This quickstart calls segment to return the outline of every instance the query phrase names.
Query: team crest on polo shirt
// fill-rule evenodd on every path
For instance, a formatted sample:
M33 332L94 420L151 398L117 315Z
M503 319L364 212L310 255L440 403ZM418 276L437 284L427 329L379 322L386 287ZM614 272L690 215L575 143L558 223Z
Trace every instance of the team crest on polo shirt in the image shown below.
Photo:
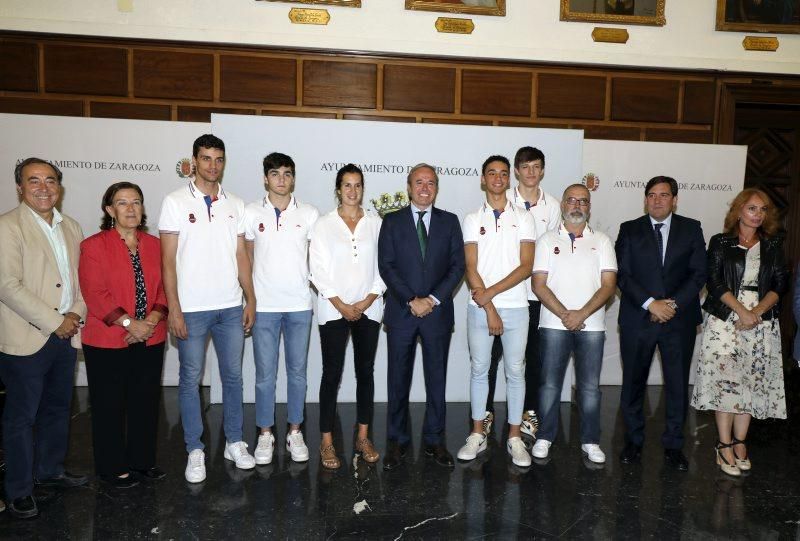
M190 223L195 223L196 221L195 215L193 213L189 213L189 218L188 218Z
M557 255L561 252L560 251L559 247L555 247L553 251L554 254Z
M259 223L258 227L258 231L263 233L265 230L264 224L263 223Z
M481 227L479 231L480 236L481 235L485 235L486 231L484 227Z

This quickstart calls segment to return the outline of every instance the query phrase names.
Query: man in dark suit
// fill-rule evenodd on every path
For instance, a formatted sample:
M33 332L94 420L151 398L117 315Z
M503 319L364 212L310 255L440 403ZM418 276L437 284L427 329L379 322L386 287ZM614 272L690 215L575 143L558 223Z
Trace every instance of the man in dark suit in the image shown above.
M378 251L379 272L387 286L384 320L387 329L388 347L388 446L383 469L390 470L399 465L409 446L408 404L417 339L421 339L426 396L426 411L423 429L426 455L434 457L439 464L453 467L453 458L442 442L446 413L445 393L448 352L454 323L453 294L464 274L465 264L462 233L457 215L433 207L438 189L438 177L434 167L420 163L412 168L407 177L410 205L385 217L380 231Z
M684 442L683 427L688 406L688 380L697 327L701 322L699 294L706 281L705 244L700 222L673 213L677 202L678 184L673 178L658 175L648 182L645 189L645 204L647 215L621 224L615 248L618 262L618 285L622 293L619 312L620 342L623 370L621 407L626 427L626 444L620 456L622 463L632 463L640 460L644 436L644 422L643 406L646 384L655 349L657 345L661 356L666 406L666 425L662 438L666 463L682 471L688 470L688 462L681 450Z

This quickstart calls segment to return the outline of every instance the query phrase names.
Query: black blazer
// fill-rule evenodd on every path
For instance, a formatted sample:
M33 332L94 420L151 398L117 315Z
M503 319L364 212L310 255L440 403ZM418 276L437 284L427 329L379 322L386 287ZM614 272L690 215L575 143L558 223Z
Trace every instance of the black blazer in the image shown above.
M384 216L378 243L378 258L379 272L387 287L384 321L388 328L401 325L414 326L424 323L429 331L451 332L454 324L453 295L464 274L465 262L463 237L458 217L452 213L432 207L426 255L423 263L411 208L410 206ZM420 319L412 315L407 303L415 297L426 297L431 294L441 302L426 318Z
M673 213L662 267L656 239L649 215L622 223L615 246L618 266L617 283L621 293L621 297L618 322L621 326L644 327L652 324L649 312L641 307L649 297L656 299L673 298L678 306L676 316L664 325L674 327L682 326L695 327L702 322L699 294L706 281L705 243L700 222Z
M711 237L707 255L708 279L707 287L708 295L703 305L704 310L722 320L726 320L733 310L722 302L721 298L724 293L729 292L736 298L739 292L745 267L746 251L738 246L738 235L731 236L721 233ZM763 298L769 291L774 291L781 299L788 289L788 272L785 260L782 235L760 239L760 266L758 276L758 291L759 299ZM761 316L764 321L778 316L780 312L780 301Z

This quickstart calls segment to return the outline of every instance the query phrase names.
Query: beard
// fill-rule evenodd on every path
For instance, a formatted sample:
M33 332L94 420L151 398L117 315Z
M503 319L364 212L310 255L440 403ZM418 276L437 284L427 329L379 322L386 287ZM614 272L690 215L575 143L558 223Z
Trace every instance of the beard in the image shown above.
M588 221L588 212L584 212L578 209L576 209L569 212L562 213L562 218L567 222L573 225L580 225Z

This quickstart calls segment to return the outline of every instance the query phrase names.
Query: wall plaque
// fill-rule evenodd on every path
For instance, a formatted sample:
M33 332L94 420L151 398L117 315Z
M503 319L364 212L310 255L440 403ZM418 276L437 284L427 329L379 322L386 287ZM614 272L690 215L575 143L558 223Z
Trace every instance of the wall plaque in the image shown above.
M450 18L446 17L438 17L435 23L435 26L438 32L443 33L471 34L474 30L475 27L473 21L470 19Z
M289 12L289 18L293 24L327 25L330 20L329 12L325 9L293 8Z
M627 29L608 28L594 27L592 34L592 38L594 42L619 43L625 44L629 39L629 35Z
M744 50L755 51L777 51L779 44L777 37L766 37L746 36L742 42Z

